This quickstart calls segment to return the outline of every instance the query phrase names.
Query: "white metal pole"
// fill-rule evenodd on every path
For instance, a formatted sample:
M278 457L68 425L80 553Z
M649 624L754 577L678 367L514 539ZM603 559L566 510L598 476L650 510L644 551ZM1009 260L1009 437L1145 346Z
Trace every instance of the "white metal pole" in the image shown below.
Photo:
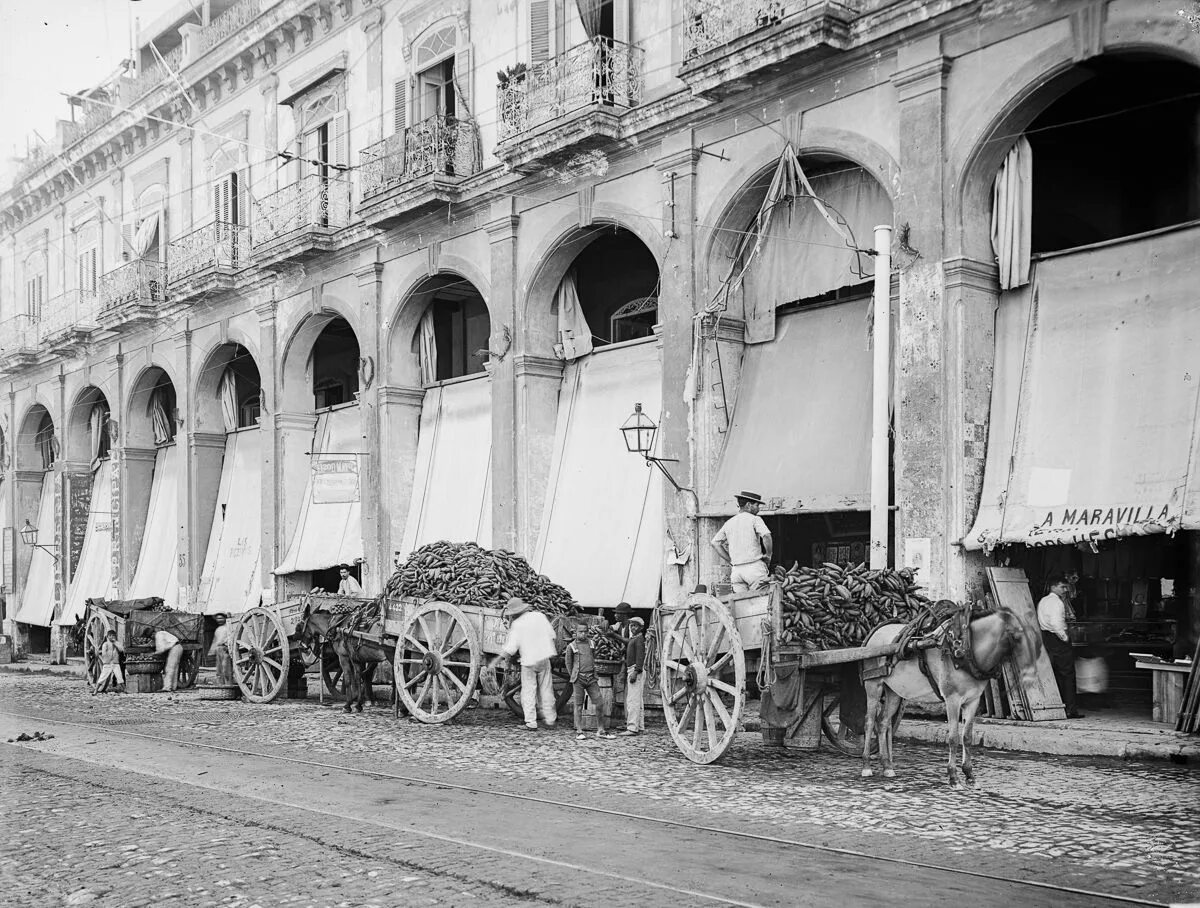
M873 400L871 466L870 566L872 570L883 569L888 566L889 498L889 426L889 406L891 382L890 265L891 225L879 225L874 228L875 268L874 276L873 367Z

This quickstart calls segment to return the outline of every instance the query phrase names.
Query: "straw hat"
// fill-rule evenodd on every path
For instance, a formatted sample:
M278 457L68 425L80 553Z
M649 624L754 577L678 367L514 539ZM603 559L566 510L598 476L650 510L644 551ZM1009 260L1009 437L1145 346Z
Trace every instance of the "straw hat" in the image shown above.
M529 610L531 606L519 597L514 596L509 599L504 611L505 617L514 618L524 613Z
M761 504L763 503L763 498L758 493L744 490L736 494L735 498L740 503L744 501L749 501Z

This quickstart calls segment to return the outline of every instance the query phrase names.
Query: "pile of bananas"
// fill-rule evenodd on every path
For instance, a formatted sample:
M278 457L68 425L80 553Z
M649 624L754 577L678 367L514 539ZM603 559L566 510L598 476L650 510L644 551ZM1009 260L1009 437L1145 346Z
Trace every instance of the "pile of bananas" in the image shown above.
M460 543L437 541L416 549L391 577L385 587L385 597L408 597L436 599L458 605L472 605L503 608L510 597L517 596L548 616L573 614L577 607L568 591L532 569L524 558L508 550L487 550L472 542Z
M818 568L802 567L797 564L787 571L781 566L775 568L774 578L782 587L782 643L821 649L860 646L876 626L887 621L908 621L930 603L921 593L912 570L869 570L863 563L856 566L825 563Z

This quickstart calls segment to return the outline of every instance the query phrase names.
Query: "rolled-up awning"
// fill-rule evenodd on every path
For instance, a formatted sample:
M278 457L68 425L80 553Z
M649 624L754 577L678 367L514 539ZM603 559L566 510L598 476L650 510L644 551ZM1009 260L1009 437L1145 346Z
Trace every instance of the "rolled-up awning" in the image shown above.
M1200 229L1189 228L1050 257L1037 262L1030 285L1002 296L997 316L995 367L988 446L981 503L974 526L962 542L969 550L1013 543L1036 545L1089 542L1122 537L1200 528L1200 493L1197 424L1200 382Z
M262 438L260 428L248 428L227 434L216 506L196 603L197 611L206 614L221 612L238 614L259 604L261 589L260 565L261 529Z
M363 558L360 494L360 467L364 446L358 405L320 413L317 423L308 480L297 526L287 553L273 573L278 574L327 569L342 564L352 564Z
M614 349L600 349L566 366L560 396L553 458L538 541L532 561L536 569L569 590L580 604L590 607L611 607L624 600L639 608L653 608L658 600L664 552L661 475L641 458L629 452L620 429L639 402L654 422L661 422L662 374L657 343L650 341Z
M14 619L18 623L47 627L52 623L55 602L54 591L56 564L49 548L34 548L31 554L26 581ZM54 473L45 473L43 478L36 523L38 530L38 540L48 546L55 539L54 499Z
M490 378L485 376L429 388L425 394L421 414L413 491L407 518L401 552L404 557L426 543L442 540L457 542L473 541L484 547L491 547L491 395Z
M178 565L178 510L180 463L179 444L170 444L157 450L152 478L149 508L135 574L126 598L161 597L168 608L176 608L179 600Z
M773 500L771 507L777 514L869 509L871 436L872 364L866 329L867 299L779 315L774 341L746 348L727 441L703 511L714 516L736 512L735 493L746 488Z
M67 592L64 606L56 624L73 625L85 615L87 598L115 598L116 590L113 581L112 550L112 534L113 524L111 486L113 465L111 459L103 459L94 473L86 530L79 561Z

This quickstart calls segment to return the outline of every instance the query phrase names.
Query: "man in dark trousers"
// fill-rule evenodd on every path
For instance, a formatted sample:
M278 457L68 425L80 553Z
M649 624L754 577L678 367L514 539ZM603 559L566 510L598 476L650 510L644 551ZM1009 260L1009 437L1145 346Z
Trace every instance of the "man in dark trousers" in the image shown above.
M1069 586L1062 574L1056 573L1048 578L1047 585L1049 592L1037 604L1037 616L1043 639L1067 714L1068 718L1083 718L1076 705L1076 681L1073 648L1068 635L1068 621L1074 620L1074 615L1068 602Z

